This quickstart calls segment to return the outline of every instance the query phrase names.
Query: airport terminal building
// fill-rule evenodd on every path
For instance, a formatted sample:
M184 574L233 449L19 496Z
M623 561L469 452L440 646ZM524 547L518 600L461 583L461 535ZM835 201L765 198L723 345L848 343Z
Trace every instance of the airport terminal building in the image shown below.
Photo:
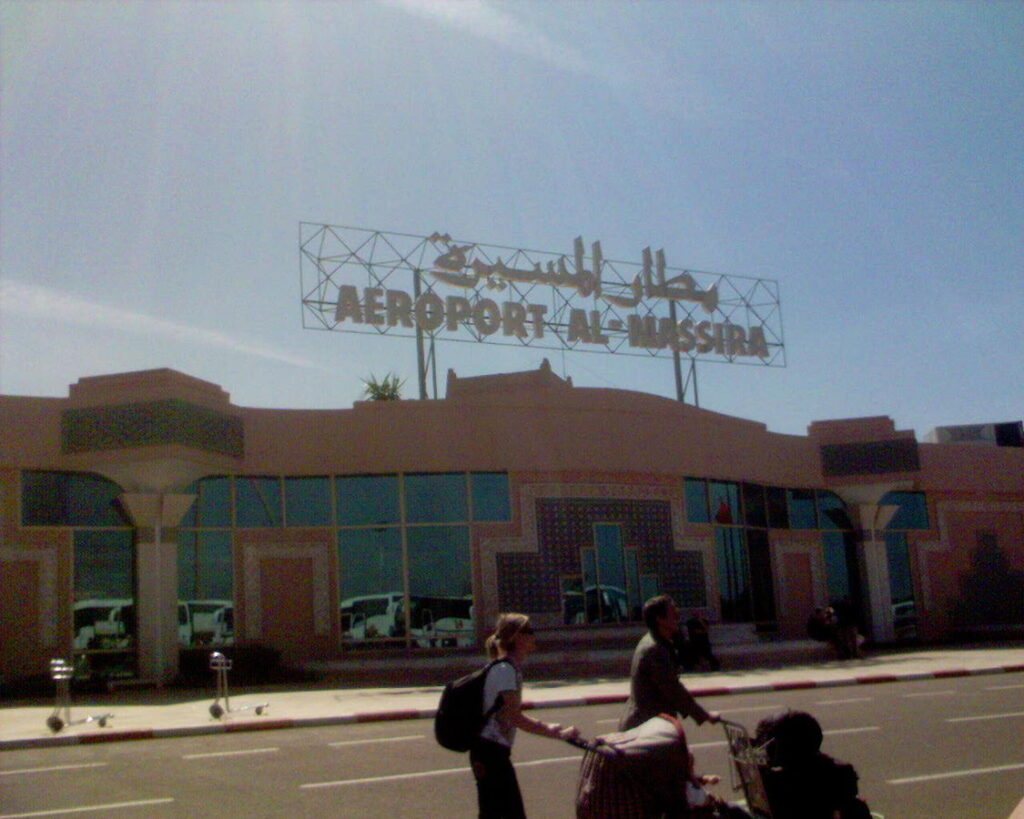
M444 399L361 402L342 410L257 409L235 406L221 387L168 369L81 378L64 398L0 396L0 667L0 681L45 674L51 657L73 657L78 673L161 682L176 676L182 649L234 645L267 645L291 662L389 652L437 654L477 645L500 610L526 611L541 629L582 637L638 621L642 600L662 591L716 623L749 630L752 639L802 638L812 609L845 601L874 642L939 639L1024 625L1024 458L1019 423L1000 426L994 435L937 434L920 443L886 416L813 422L803 437L772 433L762 424L635 391L573 387L545 364L536 371L462 378L450 371Z

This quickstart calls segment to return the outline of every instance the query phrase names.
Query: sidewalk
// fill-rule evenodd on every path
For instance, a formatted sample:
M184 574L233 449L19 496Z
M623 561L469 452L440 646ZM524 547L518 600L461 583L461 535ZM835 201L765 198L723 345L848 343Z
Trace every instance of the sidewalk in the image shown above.
M125 691L92 699L87 694L71 698L71 721L112 713L103 728L96 721L66 726L55 735L47 726L47 719L53 712L53 704L0 707L0 751L138 739L319 726L432 717L440 694L440 686L372 688L229 691L231 708L237 709L215 720L209 711L215 697L212 675L209 693L168 689L161 691ZM765 669L747 668L713 673L684 675L683 680L694 695L707 697L778 690L859 685L988 674L1024 673L1024 645L1009 647L964 647L906 652L880 652L864 659L795 665ZM548 708L624 702L628 692L628 679L529 681L529 666L523 698L529 708ZM259 716L252 708L266 705Z

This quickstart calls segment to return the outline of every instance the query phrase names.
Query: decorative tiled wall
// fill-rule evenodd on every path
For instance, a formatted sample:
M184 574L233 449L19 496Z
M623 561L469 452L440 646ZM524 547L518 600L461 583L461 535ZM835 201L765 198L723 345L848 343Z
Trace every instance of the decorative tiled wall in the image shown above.
M498 597L500 610L535 612L559 612L561 608L560 578L567 575L581 575L580 549L593 547L593 524L608 522L622 524L625 547L637 549L640 574L657 574L660 591L670 594L683 606L705 606L706 602L703 556L700 551L678 551L673 548L672 516L670 502L661 500L566 498L540 498L535 501L538 551L534 553L506 552L497 554Z

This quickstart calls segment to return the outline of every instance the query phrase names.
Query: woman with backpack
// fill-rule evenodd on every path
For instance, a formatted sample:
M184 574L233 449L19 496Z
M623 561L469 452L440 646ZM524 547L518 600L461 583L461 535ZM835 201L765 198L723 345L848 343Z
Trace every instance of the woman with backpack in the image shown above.
M517 729L553 739L570 740L580 736L577 727L542 722L527 715L521 710L522 664L535 647L534 631L526 615L517 613L499 614L494 632L487 638L485 645L488 656L493 662L488 671L484 686L483 707L487 718L483 728L469 750L471 766L476 781L480 819L525 819L524 807L511 757L511 752Z

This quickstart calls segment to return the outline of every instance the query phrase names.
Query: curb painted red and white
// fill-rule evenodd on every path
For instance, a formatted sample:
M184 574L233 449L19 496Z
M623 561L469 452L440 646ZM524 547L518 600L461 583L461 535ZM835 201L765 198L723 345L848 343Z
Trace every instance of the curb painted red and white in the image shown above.
M436 708L374 711L323 717L284 719L263 719L258 717L242 722L219 722L206 725L130 730L104 730L72 735L59 735L10 740L0 739L0 751L93 744L111 742L244 732L433 718ZM971 669L951 669L929 672L914 672L857 676L827 680L799 680L762 684L753 684L689 689L695 697L714 697L743 694L792 691L796 690L955 678L1010 673L1024 673L1024 664ZM626 695L609 694L536 701L524 701L523 707L527 709L563 708L624 703Z

